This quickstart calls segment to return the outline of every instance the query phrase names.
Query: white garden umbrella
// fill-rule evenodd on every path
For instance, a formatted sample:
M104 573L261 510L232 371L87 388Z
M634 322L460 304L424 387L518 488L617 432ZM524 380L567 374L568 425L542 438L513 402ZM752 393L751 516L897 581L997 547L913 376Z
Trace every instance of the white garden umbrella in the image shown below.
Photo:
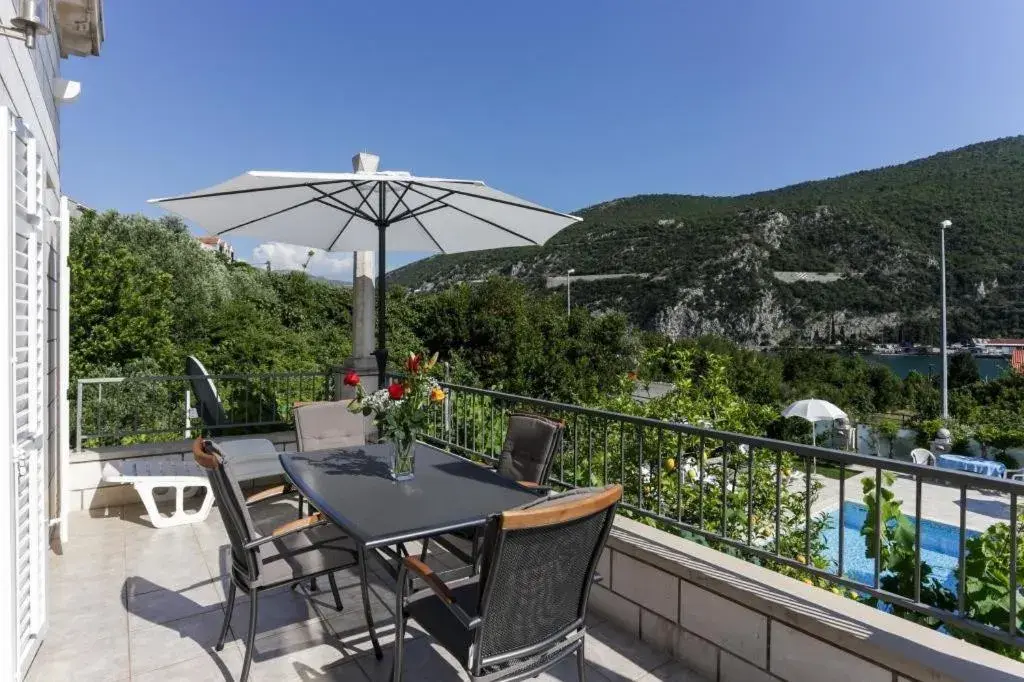
M214 186L184 195L149 200L165 209L204 228L213 235L254 237L335 252L374 250L378 251L378 360L383 370L385 342L385 251L390 250L450 253L504 247L542 244L559 230L582 219L543 207L484 185L483 181L420 177L403 172L376 171L376 157L372 157L371 172L334 173L251 171ZM357 155L356 164L366 162L366 155Z
M815 437L814 424L821 421L834 421L841 418L847 418L847 414L837 406L827 401L818 399L803 399L795 402L786 407L780 414L784 417L799 417L812 423L812 443L816 442Z

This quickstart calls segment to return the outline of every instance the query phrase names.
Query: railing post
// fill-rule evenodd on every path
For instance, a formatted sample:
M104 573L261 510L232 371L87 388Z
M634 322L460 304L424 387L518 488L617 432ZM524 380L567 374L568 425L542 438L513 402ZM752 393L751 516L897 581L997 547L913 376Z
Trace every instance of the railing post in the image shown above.
M185 397L185 403L184 422L185 426L184 431L184 436L185 440L190 440L191 438L190 420L191 406L191 393L190 389L186 388Z
M76 452L81 452L83 439L82 434L83 408L83 384L80 379L77 384L76 413Z
M451 420L451 388L446 392L443 407L443 425L445 440L450 440ZM445 384L450 384L450 363L444 362L444 380Z

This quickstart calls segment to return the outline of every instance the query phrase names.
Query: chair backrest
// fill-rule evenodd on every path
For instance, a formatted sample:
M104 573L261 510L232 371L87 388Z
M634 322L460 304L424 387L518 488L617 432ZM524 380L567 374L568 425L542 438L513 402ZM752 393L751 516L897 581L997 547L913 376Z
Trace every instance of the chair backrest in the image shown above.
M508 429L497 467L498 474L513 480L526 481L541 484L546 481L556 452L560 446L564 429L564 423L538 415L522 413L512 413L509 418Z
M237 481L230 471L230 466L214 442L201 437L194 440L192 449L194 458L199 466L206 470L231 546L232 562L232 572L238 577L249 583L255 582L259 576L259 552L255 549L245 549L244 545L259 537L245 501L245 497Z
M935 465L935 457L929 450L922 448L916 448L911 451L910 456L913 462L917 464L928 465Z
M364 429L365 422L363 415L350 412L348 408L348 401L322 401L296 404L293 411L298 450L302 452L359 445L364 445L366 441Z
M475 660L470 663L478 668L511 659L525 658L545 650L560 633L568 634L582 626L595 568L613 521L615 508L622 495L622 486L617 484L604 487L581 489L545 498L494 517L488 525L481 551L481 582L479 612L483 621L476 634Z
M223 426L229 423L229 419L223 408L220 398L208 372L200 360L193 356L187 356L185 366L185 372L189 377L193 394L196 398L198 414L207 428Z

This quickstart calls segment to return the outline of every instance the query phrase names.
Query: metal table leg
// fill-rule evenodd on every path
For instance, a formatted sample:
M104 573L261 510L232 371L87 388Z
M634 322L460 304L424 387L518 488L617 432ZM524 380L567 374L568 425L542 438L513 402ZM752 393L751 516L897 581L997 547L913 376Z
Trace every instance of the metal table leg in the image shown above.
M368 581L368 574L366 562L366 551L364 545L358 545L358 555L361 578L362 597L365 617L369 633L376 657L379 661L384 657L376 634L372 614Z

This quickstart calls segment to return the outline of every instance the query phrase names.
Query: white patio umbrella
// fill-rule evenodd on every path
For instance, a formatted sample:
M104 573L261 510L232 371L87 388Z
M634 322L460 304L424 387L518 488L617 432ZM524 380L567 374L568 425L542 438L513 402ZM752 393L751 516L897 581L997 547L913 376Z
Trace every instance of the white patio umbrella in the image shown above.
M812 423L812 443L816 443L815 424L821 421L834 421L841 418L847 418L847 414L837 406L827 401L818 399L803 399L795 402L786 407L780 414L784 417L799 417Z
M404 172L376 171L376 157L360 154L353 161L357 168L369 167L370 172L335 173L251 171L214 186L184 195L149 200L170 212L194 222L213 235L254 237L335 252L374 250L378 252L377 358L382 371L385 363L385 254L387 250L449 253L505 247L542 244L561 229L582 219L543 207L484 185L483 181L420 177Z

